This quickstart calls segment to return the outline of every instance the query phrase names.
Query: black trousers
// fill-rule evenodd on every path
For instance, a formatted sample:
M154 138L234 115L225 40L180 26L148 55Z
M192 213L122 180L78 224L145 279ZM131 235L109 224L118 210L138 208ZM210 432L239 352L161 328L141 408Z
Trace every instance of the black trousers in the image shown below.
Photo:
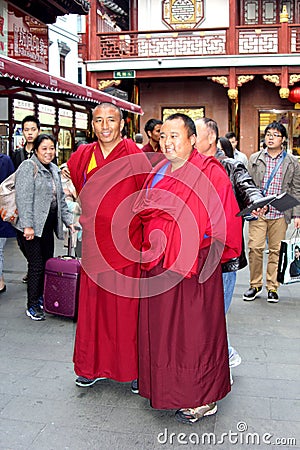
M35 236L33 240L26 240L21 231L17 230L17 236L25 250L28 264L27 302L27 308L37 305L39 298L43 295L44 283L45 262L54 255L54 230L57 220L57 211L50 211L43 230L42 236L40 237Z

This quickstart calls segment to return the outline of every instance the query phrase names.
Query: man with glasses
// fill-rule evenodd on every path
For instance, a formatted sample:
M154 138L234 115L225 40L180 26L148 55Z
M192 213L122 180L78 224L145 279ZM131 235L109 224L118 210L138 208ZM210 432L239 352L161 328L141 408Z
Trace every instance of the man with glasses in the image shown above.
M252 301L262 292L263 280L263 255L267 237L269 249L266 277L266 287L268 292L267 301L271 303L277 303L279 299L277 290L279 285L277 281L277 273L280 245L281 240L285 239L287 227L293 217L295 228L300 228L300 205L297 206L282 213L270 206L267 214L254 221L249 222L249 239L248 244L249 252L250 286L243 296L244 301ZM287 138L287 134L286 129L283 124L274 121L266 127L264 135L265 139L266 148L255 153L249 158L248 170L256 185L263 190L264 195L275 195L286 192L300 199L300 166L297 158L284 150L284 143Z

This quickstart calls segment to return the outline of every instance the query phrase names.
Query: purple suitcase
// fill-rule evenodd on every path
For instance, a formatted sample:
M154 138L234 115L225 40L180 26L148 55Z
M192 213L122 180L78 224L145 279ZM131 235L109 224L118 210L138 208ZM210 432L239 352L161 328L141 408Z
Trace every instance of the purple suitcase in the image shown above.
M81 265L79 260L70 256L60 256L58 257L50 258L46 263L45 269L44 290L44 310L48 313L75 319L77 318L78 302L79 291L80 269ZM68 254L72 253L69 246Z

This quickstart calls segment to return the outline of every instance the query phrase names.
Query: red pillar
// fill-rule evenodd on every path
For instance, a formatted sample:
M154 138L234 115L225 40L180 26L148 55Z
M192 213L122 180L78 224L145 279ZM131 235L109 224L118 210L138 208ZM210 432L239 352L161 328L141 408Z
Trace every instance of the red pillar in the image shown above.
M130 0L129 9L130 18L129 25L129 30L133 31L137 31L138 29L138 0Z

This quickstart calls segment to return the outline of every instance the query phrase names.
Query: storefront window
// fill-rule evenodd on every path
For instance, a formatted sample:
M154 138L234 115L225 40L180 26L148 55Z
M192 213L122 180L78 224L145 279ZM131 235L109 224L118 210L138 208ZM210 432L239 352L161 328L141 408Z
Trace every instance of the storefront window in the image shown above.
M59 149L58 156L58 163L59 165L68 160L71 154L72 150L72 138L71 131L67 129L61 128L60 129L58 136L58 151Z

